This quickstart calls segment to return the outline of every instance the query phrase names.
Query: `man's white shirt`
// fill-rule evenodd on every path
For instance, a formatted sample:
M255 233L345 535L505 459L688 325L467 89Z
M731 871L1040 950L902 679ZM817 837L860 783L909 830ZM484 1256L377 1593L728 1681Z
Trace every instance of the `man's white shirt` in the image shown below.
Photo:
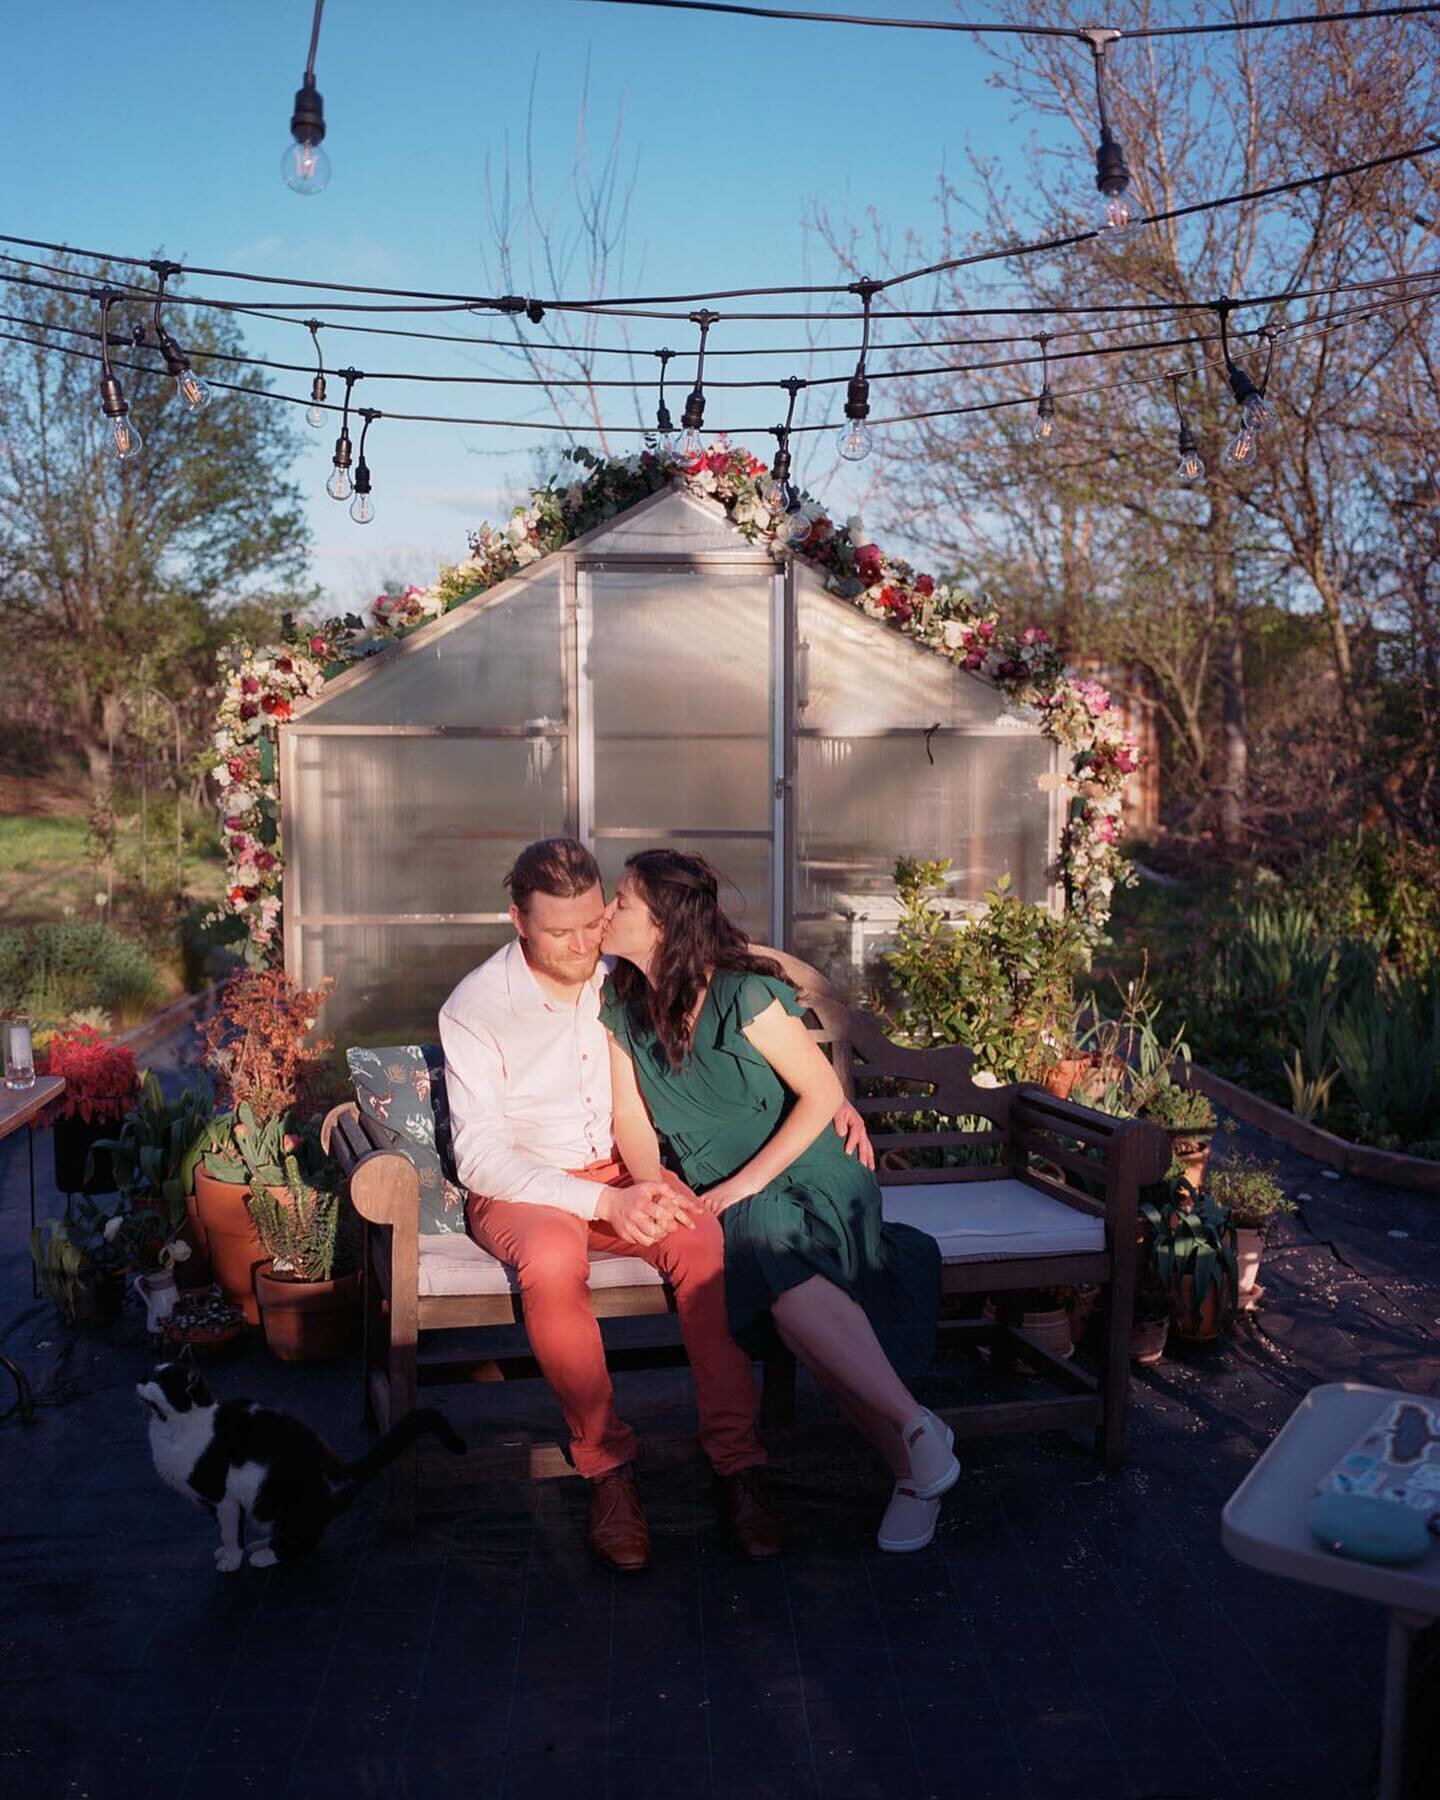
M553 1206L592 1219L602 1189L568 1172L614 1156L612 1099L607 1038L599 1019L600 993L610 967L603 958L573 1004L552 1000L539 986L517 938L465 977L451 993L440 1014L456 1168L461 1182L469 1191L493 1198Z

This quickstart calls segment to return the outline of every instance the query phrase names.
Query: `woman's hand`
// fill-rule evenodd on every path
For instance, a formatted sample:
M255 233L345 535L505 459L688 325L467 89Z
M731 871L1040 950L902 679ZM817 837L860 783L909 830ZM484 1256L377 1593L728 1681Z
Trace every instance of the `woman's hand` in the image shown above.
M755 1190L739 1182L733 1177L707 1190L699 1196L699 1204L708 1212L718 1215L730 1207L750 1198Z

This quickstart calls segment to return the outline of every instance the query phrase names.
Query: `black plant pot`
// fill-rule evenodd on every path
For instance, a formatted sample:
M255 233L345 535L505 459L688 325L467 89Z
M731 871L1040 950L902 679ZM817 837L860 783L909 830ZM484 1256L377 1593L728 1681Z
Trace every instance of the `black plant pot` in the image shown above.
M96 1152L93 1162L92 1178L86 1182L86 1165L92 1148L99 1140L114 1137L120 1125L119 1117L86 1121L77 1115L56 1120L53 1129L53 1148L56 1186L61 1193L95 1195L116 1192L110 1153L106 1151Z

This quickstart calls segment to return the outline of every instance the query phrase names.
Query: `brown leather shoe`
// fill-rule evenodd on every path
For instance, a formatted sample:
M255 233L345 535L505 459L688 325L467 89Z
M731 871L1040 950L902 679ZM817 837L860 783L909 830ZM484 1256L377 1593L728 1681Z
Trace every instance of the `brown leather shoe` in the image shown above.
M587 1543L591 1554L610 1568L626 1573L643 1571L649 1567L650 1545L648 1528L639 1500L635 1482L627 1468L613 1471L592 1483L592 1495Z
M764 1489L762 1470L756 1465L726 1477L717 1477L717 1499L721 1521L729 1536L733 1550L741 1559L751 1562L770 1561L781 1554L782 1536L778 1519L770 1509Z

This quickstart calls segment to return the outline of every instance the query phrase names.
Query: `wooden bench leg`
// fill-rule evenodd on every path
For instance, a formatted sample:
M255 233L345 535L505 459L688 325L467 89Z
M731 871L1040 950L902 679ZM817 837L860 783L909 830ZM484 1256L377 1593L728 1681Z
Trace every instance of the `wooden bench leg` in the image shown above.
M415 1408L418 1384L418 1298L413 1287L403 1292L392 1279L389 1315L388 1425L392 1427ZM392 1467L386 1521L394 1530L407 1533L414 1530L418 1508L418 1448L411 1448Z
M795 1357L782 1345L776 1345L766 1356L763 1366L763 1380L760 1413L761 1428L787 1426L794 1423L796 1406L796 1381L797 1371Z

